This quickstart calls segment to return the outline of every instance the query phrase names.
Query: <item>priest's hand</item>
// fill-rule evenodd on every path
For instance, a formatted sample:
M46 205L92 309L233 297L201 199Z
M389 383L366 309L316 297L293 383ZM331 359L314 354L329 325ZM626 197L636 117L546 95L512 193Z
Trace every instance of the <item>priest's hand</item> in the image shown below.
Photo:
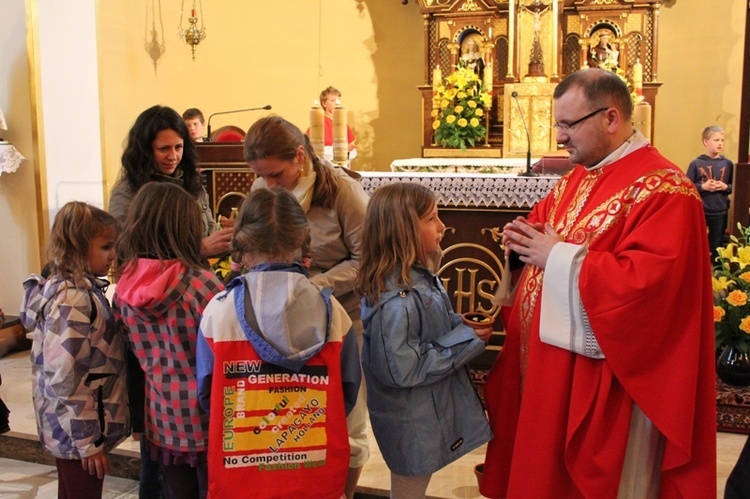
M501 242L501 246L504 250L505 257L508 258L512 250L508 247L508 243L514 239L514 234L518 232L515 224L523 224L541 232L544 226L540 223L530 223L525 217L519 216L512 221L506 224L503 228L503 233Z
M503 234L506 248L517 253L521 261L528 264L532 264L544 269L550 253L554 245L563 240L559 234L555 232L551 225L547 222L542 228L540 224L533 226L522 220L517 219L505 226Z

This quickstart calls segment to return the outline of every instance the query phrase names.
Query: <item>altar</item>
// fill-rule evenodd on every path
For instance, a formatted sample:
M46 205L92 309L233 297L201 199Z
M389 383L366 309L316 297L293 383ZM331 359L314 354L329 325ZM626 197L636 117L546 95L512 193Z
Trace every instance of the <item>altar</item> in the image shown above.
M390 166L392 172L428 173L432 172L455 173L510 174L520 173L526 171L526 158L478 158L474 157L460 158L450 158L430 157L428 158L418 158L398 159L393 161ZM537 160L532 157L532 166Z

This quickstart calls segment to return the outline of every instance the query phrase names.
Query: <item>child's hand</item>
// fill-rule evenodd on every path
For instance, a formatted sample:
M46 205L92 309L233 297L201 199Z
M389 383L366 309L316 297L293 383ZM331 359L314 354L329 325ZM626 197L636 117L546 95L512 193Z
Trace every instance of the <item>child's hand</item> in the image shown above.
M92 475L96 474L99 479L103 479L105 474L109 473L109 465L108 458L103 449L92 456L82 459L82 469L88 471Z
M478 329L474 329L475 334L483 341L486 343L490 340L493 331L493 327L491 326L487 326L489 327Z

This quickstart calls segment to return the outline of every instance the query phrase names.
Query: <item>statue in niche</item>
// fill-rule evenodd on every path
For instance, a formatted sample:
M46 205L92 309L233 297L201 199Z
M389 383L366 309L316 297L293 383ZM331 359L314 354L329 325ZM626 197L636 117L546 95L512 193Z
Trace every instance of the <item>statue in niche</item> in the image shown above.
M485 65L481 52L481 47L479 41L481 40L481 36L477 33L473 33L465 36L461 44L461 55L459 61L459 65L462 67L466 67L472 70L482 79Z
M590 57L588 63L589 67L606 69L612 71L616 70L619 66L619 51L616 46L611 43L612 35L611 31L605 29L599 31L597 44L592 47L590 51Z

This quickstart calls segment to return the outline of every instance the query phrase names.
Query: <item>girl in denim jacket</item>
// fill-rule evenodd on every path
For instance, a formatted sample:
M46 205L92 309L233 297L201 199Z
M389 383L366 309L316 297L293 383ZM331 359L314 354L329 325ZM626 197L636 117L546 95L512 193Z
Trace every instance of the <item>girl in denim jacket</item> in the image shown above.
M367 400L373 432L385 461L391 472L391 498L423 497L433 473L488 441L492 436L479 398L472 385L465 365L482 352L492 331L491 327L475 330L463 324L460 316L454 312L444 289L434 271L441 256L440 244L445 227L438 217L436 201L432 191L417 184L398 183L381 187L373 194L367 209L364 230L362 263L356 286L362 297L362 317L365 328L362 362L367 384Z

